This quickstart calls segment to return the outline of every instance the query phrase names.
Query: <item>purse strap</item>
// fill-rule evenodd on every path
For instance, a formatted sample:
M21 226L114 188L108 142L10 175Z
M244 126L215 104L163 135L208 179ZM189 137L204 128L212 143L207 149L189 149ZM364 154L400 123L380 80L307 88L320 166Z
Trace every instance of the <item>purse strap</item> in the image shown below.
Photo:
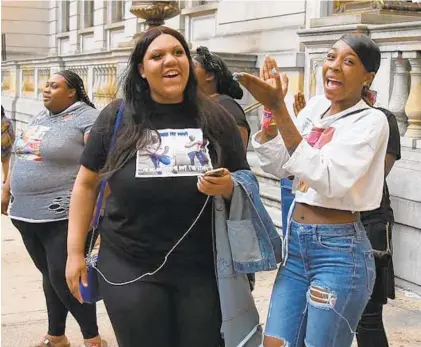
M349 116L360 113L361 112L370 109L368 108L360 108L362 109L358 109L345 114L335 119L331 124L331 125L337 121L341 120Z
M387 222L386 227L386 237L387 247L386 252L391 253L391 248L390 244L389 233L390 224L391 223Z
M88 250L88 254L91 253L94 245L93 242L96 229L97 230L101 213L101 209L102 207L105 190L107 184L107 180L103 179L100 184L99 194L97 199L95 215L92 224L92 232L89 249ZM114 125L113 132L111 138L110 145L108 153L112 151L115 145L116 139L116 134L121 125L123 112L125 105L123 101L119 107Z

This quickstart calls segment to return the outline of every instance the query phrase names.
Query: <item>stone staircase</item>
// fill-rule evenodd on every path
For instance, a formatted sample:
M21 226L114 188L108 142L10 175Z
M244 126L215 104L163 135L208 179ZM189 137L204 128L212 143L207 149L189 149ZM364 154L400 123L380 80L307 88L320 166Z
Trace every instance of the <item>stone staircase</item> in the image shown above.
M269 174L264 172L260 167L259 162L255 153L253 152L247 152L247 158L249 163L253 171L257 177L259 182L261 199L273 221L278 231L280 233L282 229L281 202L281 194L280 183L279 179Z

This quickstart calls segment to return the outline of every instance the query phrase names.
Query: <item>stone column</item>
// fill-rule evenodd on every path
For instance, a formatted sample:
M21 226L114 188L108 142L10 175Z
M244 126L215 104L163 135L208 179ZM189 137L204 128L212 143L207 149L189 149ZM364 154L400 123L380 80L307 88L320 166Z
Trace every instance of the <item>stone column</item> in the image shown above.
M94 1L94 42L96 50L105 51L107 47L107 39L105 30L106 18L106 1Z
M124 30L125 32L125 38L128 42L129 41L134 38L138 31L138 18L130 12L131 2L126 1L125 3L124 12L124 16L125 22L124 20L125 26Z
M421 139L421 51L412 52L404 53L404 57L407 57L411 66L411 70L410 74L411 80L411 87L410 92L407 103L405 109L406 113L408 117L408 122L409 124L405 136L418 139Z
M78 54L80 50L79 39L78 28L79 30L79 4L77 0L71 0L70 3L69 29L70 52L73 54Z
M58 46L57 38L56 34L57 34L59 22L57 16L59 10L59 6L58 2L54 1L50 1L49 16L50 20L49 29L49 51L48 55L53 56L58 54L58 49L57 44Z
M394 70L393 68L394 75L392 91L390 100L389 105L389 109L395 116L398 123L399 131L401 136L405 136L404 135L407 129L408 124L408 120L405 111L405 106L407 102L409 93L409 67L408 61L402 58L401 52L392 53L392 57L394 65Z

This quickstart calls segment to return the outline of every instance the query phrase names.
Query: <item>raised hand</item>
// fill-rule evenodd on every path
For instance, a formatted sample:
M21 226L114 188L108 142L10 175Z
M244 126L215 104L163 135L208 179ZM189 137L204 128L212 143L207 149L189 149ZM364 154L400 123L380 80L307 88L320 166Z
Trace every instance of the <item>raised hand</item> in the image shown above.
M286 74L280 74L277 64L274 58L270 57L266 57L263 65L260 70L260 78L256 76L246 73L234 73L234 77L251 93L256 100L263 104L266 109L270 111L277 109L281 105L288 90L288 79Z
M296 117L302 109L306 106L306 103L304 95L301 91L298 91L294 96L294 100L293 107L295 115Z

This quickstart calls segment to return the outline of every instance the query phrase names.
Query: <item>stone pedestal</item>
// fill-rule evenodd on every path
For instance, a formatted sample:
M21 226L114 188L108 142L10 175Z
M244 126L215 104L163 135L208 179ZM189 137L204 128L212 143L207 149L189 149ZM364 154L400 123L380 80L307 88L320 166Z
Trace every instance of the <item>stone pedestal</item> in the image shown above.
M177 16L180 12L179 6L177 1L133 1L130 10L130 12L138 18L146 19L145 20L148 27L157 26L163 25L166 20ZM141 36L142 33L136 33L130 41L123 42L119 44L119 48L124 48L133 47L136 43L137 39Z
M329 16L330 17L315 18L310 20L310 27L315 28L319 27L332 26L351 24L374 24L378 25L385 24L399 23L415 21L421 21L421 13L411 13L397 12L378 10L380 11L370 11L359 13L353 13Z
M421 20L421 4L404 1L381 1L377 0L363 1L335 1L334 8L334 14L331 16L311 19L310 26L314 28L319 27L340 25L353 24L373 24L377 25L386 24L401 23Z

